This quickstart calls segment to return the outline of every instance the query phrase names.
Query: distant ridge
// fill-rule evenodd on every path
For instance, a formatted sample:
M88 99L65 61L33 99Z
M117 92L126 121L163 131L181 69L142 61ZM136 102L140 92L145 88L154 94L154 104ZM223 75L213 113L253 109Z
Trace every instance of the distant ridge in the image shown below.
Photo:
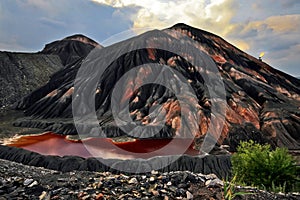
M45 55L34 53L20 53L4 52L0 51L0 112L9 108L13 104L20 100L23 96L30 94L31 92L47 83L50 79L51 75L56 72L63 67L59 57L55 55Z

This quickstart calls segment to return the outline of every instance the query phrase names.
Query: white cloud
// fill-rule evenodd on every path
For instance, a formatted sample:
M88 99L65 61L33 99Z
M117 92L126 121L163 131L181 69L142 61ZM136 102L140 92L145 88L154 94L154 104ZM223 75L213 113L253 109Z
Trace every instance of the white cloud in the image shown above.
M133 28L142 28L146 27L157 28L165 28L180 22L184 23L219 34L223 36L227 34L232 27L231 24L231 20L234 15L238 5L232 0L211 0L207 1L191 0L188 1L184 0L171 1L161 0L151 0L153 1L145 0L91 0L104 5L108 5L118 9L134 7L138 10L131 14L130 18L133 22Z
M300 23L300 15L298 14L294 14L296 15L288 15L272 16L260 21L256 21L250 22L244 26L244 28L243 32L248 32L252 30L263 31L266 29L270 29L274 31L275 32L287 32L285 33L299 31Z

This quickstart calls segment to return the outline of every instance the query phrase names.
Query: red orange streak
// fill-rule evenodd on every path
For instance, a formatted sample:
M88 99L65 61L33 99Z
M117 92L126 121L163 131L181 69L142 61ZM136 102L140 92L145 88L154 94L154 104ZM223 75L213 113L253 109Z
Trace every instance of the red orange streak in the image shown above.
M59 135L49 132L43 134L39 135L24 136L17 139L11 143L5 145L18 147L32 151L37 152L44 155L56 155L61 156L70 155L84 157L84 158L93 157L83 144L87 145L97 151L102 152L101 155L108 156L104 158L112 158L109 156L113 156L113 158L117 158L122 159L130 157L139 158L148 158L154 155L146 153L154 152L168 144L168 148L163 152L161 156L166 155L176 155L181 153L179 147L189 139L158 139L138 140L127 142L115 142L111 139L107 138L92 138L84 140L84 144L80 141L75 141L66 139L66 136ZM191 145L186 151L185 153L191 155L197 155L198 151L194 150ZM145 153L140 156L138 153Z

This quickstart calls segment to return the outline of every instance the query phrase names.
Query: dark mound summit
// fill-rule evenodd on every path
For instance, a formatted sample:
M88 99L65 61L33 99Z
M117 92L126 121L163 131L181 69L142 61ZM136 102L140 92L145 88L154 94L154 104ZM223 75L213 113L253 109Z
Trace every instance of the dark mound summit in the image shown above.
M211 80L204 80L201 73L213 73L211 68L206 65L200 66L194 66L183 57L169 51L162 50L159 45L170 45L185 41L192 47L202 51L212 59L220 73L226 91L225 98L226 105L225 121L218 143L229 145L233 151L240 141L251 139L262 143L267 142L275 146L285 146L291 149L300 149L300 84L300 80L277 70L265 63L243 52L218 36L183 24L178 24L168 29L161 31L151 31L123 42L98 50L98 54L108 58L114 55L111 50L116 49L121 52L128 51L110 63L104 63L108 66L100 77L92 71L93 67L104 68L105 66L91 66L91 70L84 78L77 80L83 82L98 79L93 91L95 95L95 108L99 123L108 137L114 137L127 135L116 123L111 108L111 99L113 88L123 75L138 66L145 64L160 64L167 65L182 74L188 81L195 92L197 100L192 103L201 117L197 119L193 114L181 107L178 97L171 91L165 87L155 84L149 84L138 88L134 87L152 74L157 70L149 67L139 71L136 76L126 79L123 88L124 93L121 99L119 115L129 110L131 119L137 124L145 125L162 120L157 117L162 109L151 109L159 104L165 111L165 125L155 137L172 137L179 134L184 136L189 130L182 130L183 114L191 121L197 120L199 130L197 133L191 132L201 142L203 136L207 134L212 118L221 123L222 113L212 113L212 102L218 102L218 99L211 98L207 85ZM76 134L77 132L73 124L72 99L74 92L74 80L85 56L95 45L86 44L72 39L66 39L48 44L42 52L59 55L67 67L54 74L48 83L19 102L18 109L24 109L28 118L19 120L15 125L20 126L37 127L63 134ZM159 79L168 80L176 90L181 91L186 89L176 83L180 78L174 74L168 76L156 77ZM134 45L140 42L152 48L133 49ZM84 124L87 135L93 130L88 127L88 120ZM131 124L121 120L122 126L127 127ZM84 88L78 88L88 97L92 94L84 92ZM82 115L88 118L88 113L82 109ZM142 132L136 133L138 138L145 133ZM187 95L181 98L189 99L193 96ZM129 101L129 108L122 104ZM81 50L83 44L89 48ZM99 62L96 54L92 58ZM197 55L190 54L192 58L196 59ZM89 105L93 108L93 100Z
M16 105L16 109L24 109L26 103L27 107L32 104L44 96L48 94L48 91L52 91L53 89L58 87L63 82L69 82L71 83L74 79L78 70L72 68L75 66L80 66L82 61L95 47L102 48L98 43L91 39L81 34L77 34L72 36L67 37L61 40L58 40L46 45L44 49L40 52L38 54L42 56L54 56L59 58L61 64L58 64L64 66L62 70L58 71L58 69L54 74L52 71L52 76L48 83L34 91L29 95L24 97L22 101Z
M44 49L40 52L43 54L52 54L57 55L59 56L61 60L63 65L72 64L77 61L86 57L91 50L96 47L101 47L98 43L91 39L85 36L80 34L76 34L65 38L61 40L55 41L46 45Z
M76 35L69 36L63 39L66 40L70 40L79 41L83 43L91 45L95 47L98 46L100 46L97 42L81 34L74 34Z

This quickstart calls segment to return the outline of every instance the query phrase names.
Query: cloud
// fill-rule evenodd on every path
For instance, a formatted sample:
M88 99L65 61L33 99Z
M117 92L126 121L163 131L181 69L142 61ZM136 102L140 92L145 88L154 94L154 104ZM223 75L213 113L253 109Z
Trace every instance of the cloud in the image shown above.
M280 1L280 2L282 6L282 7L287 8L291 8L296 6L300 4L300 1L298 0L283 0L285 1ZM278 0L274 0L272 1L276 1Z
M258 46L260 46L260 49L264 48L264 50L272 51L276 51L289 48L292 45L300 43L298 39L300 32L299 28L300 26L300 15L286 15L282 16L273 16L269 17L264 20L254 21L247 23L236 24L232 30L227 36L233 40L241 41L245 43L251 48L248 49L257 49Z
M40 22L45 25L57 28L62 28L66 26L66 24L62 21L57 20L49 18L43 17L39 19Z
M57 15L61 12L64 12L66 7L67 7L67 3L66 0L60 0L59 2L55 0L18 0L18 4L23 7L26 8L30 8L36 10L40 10L44 11L45 14L52 15L52 16Z
M249 50L250 49L250 45L246 42L241 39L239 40L232 39L231 42L235 44L234 45L238 47L240 50L245 51Z
M253 21L245 23L237 23L232 25L231 33L230 31L227 35L227 38L234 44L243 50L249 50L248 52L252 53L263 50L266 51L277 51L277 50L289 48L289 46L293 44L298 43L297 39L300 34L300 29L299 31L300 23L300 15L284 15L280 16L272 16L267 18L263 20ZM257 50L257 47L259 47L260 50Z
M228 38L230 38L230 41L242 41L242 47L245 43L247 48L242 49L254 56L258 56L260 52L264 51L266 54L264 60L272 66L279 69L296 76L300 74L298 66L299 60L298 56L300 52L300 43L299 39L300 31L299 29L300 25L300 14L295 14L293 15L276 15L268 17L262 20L252 21L246 23L242 23L236 24L232 32L228 34Z
M26 4L34 6L38 8L42 8L42 9L46 10L53 6L51 3L51 1L47 1L33 0L27 0L22 2L25 4Z
M0 41L0 51L3 50L8 51L12 51L12 52L16 51L16 49L24 51L27 49L25 48L21 45L19 44L17 38L15 37L11 37L13 38L9 39L9 41L5 41L5 42Z
M1 3L0 5L0 20L2 20L3 16L3 9Z
M273 59L269 61L273 63L277 65L274 65L274 66L285 72L295 76L299 77L300 73L299 72L299 63L300 47L300 43L289 46L288 48L280 50L281 51L275 51L269 52L269 57L271 57Z
M88 0L59 0L61 1L53 0L42 1L38 0L8 0L6 1L0 1L0 50L21 51L38 51L42 49L44 45L55 40L61 39L67 36L79 33L87 36L97 41L104 40L110 36L125 30L132 26L132 22L129 20L113 16L116 9L94 3Z
M151 0L153 1L145 0L93 0L91 1L110 6L119 9L132 8L132 7L136 8L136 12L132 13L129 17L133 22L133 28L165 28L181 22L213 32L217 33L223 36L229 32L232 27L231 22L232 17L234 16L237 9L237 5L234 0L212 0L206 1L192 0L188 1L182 0L173 1L159 0Z
M300 15L283 15L279 16L272 16L262 21L256 21L248 23L245 27L243 31L249 32L249 30L256 30L260 31L266 29L271 29L276 32L283 32L298 31L300 26Z

